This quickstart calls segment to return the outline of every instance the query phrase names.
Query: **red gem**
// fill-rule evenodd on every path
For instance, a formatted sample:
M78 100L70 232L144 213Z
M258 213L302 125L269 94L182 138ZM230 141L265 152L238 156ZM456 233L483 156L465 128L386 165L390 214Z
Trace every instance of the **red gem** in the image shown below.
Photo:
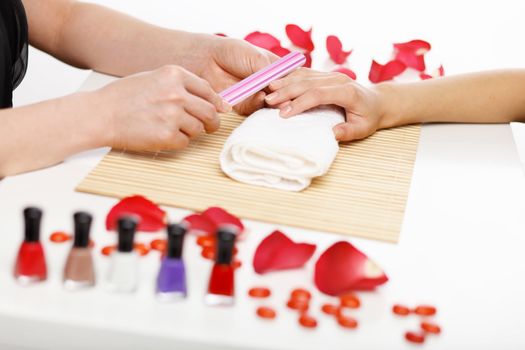
M273 319L276 317L276 313L273 309L269 307L261 306L262 307L258 307L256 311L258 316L262 318L269 319Z
M207 259L213 260L215 258L215 254L216 248L214 247L204 247L201 252L201 256Z
M325 314L332 315L337 315L338 313L338 308L337 306L332 304L326 303L327 304L323 304L321 309Z
M50 241L54 242L55 243L62 243L72 239L72 236L66 233L61 231L56 231L58 232L53 232L50 236Z
M428 333L436 334L440 334L441 333L441 329L440 326L434 323L423 321L420 325L422 330L423 330Z
M421 316L432 316L436 314L437 313L437 309L433 306L427 305L419 305L421 306L417 306L414 310L414 313Z
M287 307L291 309L303 312L307 311L309 308L309 302L308 300L294 299L290 299L287 303Z
M361 304L361 303L358 297L353 294L347 294L340 297L340 302L341 306L351 308L359 308Z
M255 298L266 298L270 296L271 294L271 290L265 287L252 287L248 292L249 296Z
M301 326L308 328L313 328L317 327L317 323L316 319L308 315L304 314L302 314L299 318L299 322Z
M299 300L308 301L311 299L311 294L308 290L301 288L297 288L293 290L292 291L290 295L291 299L295 300Z
M196 241L197 244L202 247L214 247L216 243L216 238L213 236L209 236L205 235L203 236L199 236Z
M400 316L406 316L410 314L410 310L408 307L401 305L397 304L392 307L392 309L393 313Z
M106 246L101 249L101 254L105 256L107 256L111 255L116 248L115 246Z
M164 252L166 249L167 245L167 241L164 239L156 239L150 242L150 248L157 251Z
M425 339L425 335L421 333L418 333L409 331L405 333L405 339L409 341L409 342L421 344L422 343L424 343Z
M337 320L338 324L343 327L348 328L357 328L358 324L357 320L354 319L354 318L341 315L338 315Z

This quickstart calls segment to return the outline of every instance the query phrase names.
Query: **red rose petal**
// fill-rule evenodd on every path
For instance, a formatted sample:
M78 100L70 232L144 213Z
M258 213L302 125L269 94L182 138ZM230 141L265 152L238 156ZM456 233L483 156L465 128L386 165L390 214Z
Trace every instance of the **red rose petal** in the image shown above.
M295 243L283 233L279 231L275 231L261 241L255 252L253 262L254 269L257 273L261 274L272 271L297 268L302 267L311 257L315 251L316 246L312 244L302 243Z
M382 65L373 60L372 63L369 75L369 80L373 83L377 83L390 80L404 72L406 68L406 66L403 62L396 60L391 61L384 65Z
M188 232L200 236L210 236L215 234L216 229L216 225L207 217L200 214L192 214L182 219L188 226Z
M439 69L438 67L438 75L440 76L444 76L445 74L444 68L443 65L440 65Z
M356 73L348 68L341 67L337 69L333 72L337 72L342 73L346 75L351 78L351 79L356 80Z
M211 221L217 228L223 226L227 225L231 225L236 226L239 230L239 235L244 230L244 226L239 218L235 216L223 209L219 207L210 207L204 211L201 215L205 217Z
M310 68L312 67L312 57L310 52L305 52L304 55L306 59L306 61L303 67Z
M405 43L400 43L394 44L395 55L395 59L400 61L404 63L407 67L413 68L421 72L424 72L426 68L425 64L424 55L432 48L428 42L421 40L413 40Z
M328 248L320 257L316 263L315 267L314 280L317 287L321 292L329 295L336 296L354 290L371 290L380 285L388 281L388 278L380 268L374 263L363 253L357 249L351 244L345 241L340 241Z
M312 37L312 27L309 31L305 31L298 26L294 24L290 24L286 26L286 33L291 42L296 46L302 48L308 52L312 52L315 47L311 37Z
M227 35L223 33L215 33L216 36L225 37L227 37Z
M402 43L397 43L393 44L395 50L402 51L406 51L411 52L417 55L423 55L427 53L427 52L431 50L431 45L427 41L421 40L416 39L408 42Z
M425 80L432 79L433 77L433 76L423 72L424 73L420 73L419 77L423 80Z
M441 77L445 75L444 69L442 65L441 65L431 74L429 74L425 72L420 73L420 75L419 75L422 80L433 79L431 78Z
M332 61L337 64L344 64L348 57L352 52L352 50L348 51L347 52L343 51L342 44L340 40L337 36L331 35L326 38L326 47Z
M144 197L139 195L135 195L123 199L113 207L111 209L106 218L106 230L116 230L117 226L117 222L120 217L128 215L131 216L135 216L139 220L137 230L145 232L155 232L165 227L166 223L166 212L156 205L156 204Z
M290 53L291 52L289 49L278 46L279 47L275 47L269 50L272 52L280 57L282 57Z
M256 31L247 35L244 39L254 45L270 51L277 47L281 47L281 44L279 40L270 34Z

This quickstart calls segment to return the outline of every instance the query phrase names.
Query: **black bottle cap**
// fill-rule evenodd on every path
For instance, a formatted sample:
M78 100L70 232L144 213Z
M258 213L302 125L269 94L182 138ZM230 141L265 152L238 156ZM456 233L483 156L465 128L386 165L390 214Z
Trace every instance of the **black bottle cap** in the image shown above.
M73 246L79 248L85 248L89 246L90 229L92 221L92 215L86 212L76 212L74 215L74 241Z
M42 215L42 211L35 207L29 207L24 209L25 231L25 236L24 238L26 242L38 242L40 238L40 226Z
M225 226L218 229L217 234L217 245L216 264L231 264L235 242L237 234L237 228L232 227L228 226Z
M184 237L187 230L185 226L181 224L169 224L167 227L168 242L167 247L167 251L166 255L168 258L181 259L182 256Z
M119 252L132 252L134 247L134 235L136 230L137 224L136 220L132 217L121 217L118 221L118 246L117 248Z

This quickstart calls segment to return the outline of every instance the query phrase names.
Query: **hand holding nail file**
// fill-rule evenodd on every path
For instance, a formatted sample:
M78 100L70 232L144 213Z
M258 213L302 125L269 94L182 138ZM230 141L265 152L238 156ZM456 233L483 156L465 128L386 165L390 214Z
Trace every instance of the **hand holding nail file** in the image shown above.
M305 64L306 60L305 56L299 52L292 52L268 66L262 69L236 84L220 93L219 95L232 106L237 104L265 88L273 81L278 79L290 73Z

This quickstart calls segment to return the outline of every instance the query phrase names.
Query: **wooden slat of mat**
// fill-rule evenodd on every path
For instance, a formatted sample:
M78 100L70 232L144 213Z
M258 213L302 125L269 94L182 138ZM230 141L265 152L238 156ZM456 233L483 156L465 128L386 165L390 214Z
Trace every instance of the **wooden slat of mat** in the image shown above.
M230 179L221 172L218 160L223 143L234 128L242 121L243 117L227 113L223 117L220 131L212 135L204 135L183 151L143 152L128 152L112 150L78 187L78 191L122 198L134 194L142 194L161 204L201 211L210 206L220 206L241 217L251 219L327 232L331 232L393 242L397 242L403 218L419 138L420 126L410 126L379 132L365 140L342 145L335 162L326 176L315 179L310 187L302 192L289 192L243 184Z

